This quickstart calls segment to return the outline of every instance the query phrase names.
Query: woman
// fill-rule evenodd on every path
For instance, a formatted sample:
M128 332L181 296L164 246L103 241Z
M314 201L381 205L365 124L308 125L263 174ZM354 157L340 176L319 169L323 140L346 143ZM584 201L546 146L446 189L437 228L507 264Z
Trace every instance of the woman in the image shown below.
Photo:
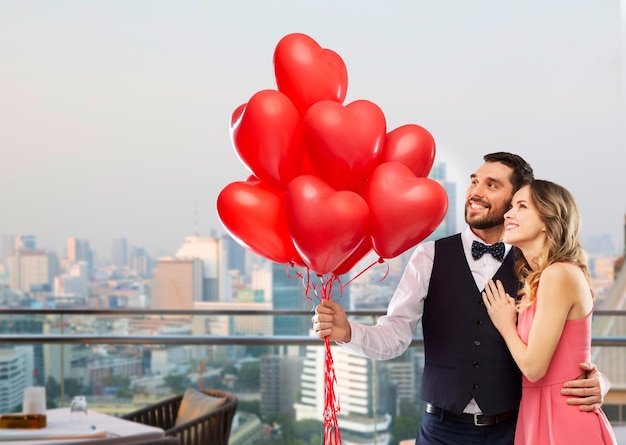
M505 215L504 242L516 246L518 250L515 270L523 285L521 301L517 302L506 293L501 283L490 281L483 292L483 300L493 323L504 339L515 361L523 373L522 400L516 429L515 444L551 445L558 444L616 444L616 439L606 416L599 407L591 412L581 412L577 407L568 405L560 392L563 382L576 377L580 372L579 363L590 360L591 320L594 298L584 252L579 241L580 216L572 195L562 187L549 181L535 180L515 193L510 210Z

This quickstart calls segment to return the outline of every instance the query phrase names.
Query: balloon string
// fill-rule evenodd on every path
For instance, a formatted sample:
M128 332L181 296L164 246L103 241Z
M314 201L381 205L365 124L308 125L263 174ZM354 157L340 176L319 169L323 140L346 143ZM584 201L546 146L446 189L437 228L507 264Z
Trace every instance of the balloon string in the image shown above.
M324 418L324 445L330 444L335 445L340 445L342 442L338 424L337 414L340 412L338 396L335 391L335 386L337 382L336 377L329 338L325 338L326 353L325 372L325 404L323 416Z
M292 262L285 264L285 268L286 276L291 279L292 278L291 276L290 269L294 269L296 279L302 279L303 277L302 273L296 270L295 269L295 264Z
M332 355L331 346L329 338L325 336L325 369L324 378L323 441L323 445L341 445L342 441L338 423L338 415L340 411L339 398L335 389L337 384L334 362ZM337 275L333 274L325 276L322 274L316 274L307 268L305 276L299 273L295 276L302 279L305 287L305 295L310 301L314 301L311 295L312 292L319 301L326 299L330 300L333 296L333 286L338 283L340 295L344 288L376 264L385 263L382 257L367 267L346 283L342 284L340 279ZM387 263L387 271L382 281L389 273L389 266ZM319 283L313 279L318 277Z
M338 425L337 415L340 410L339 403L339 399L335 389L337 382L329 337L324 337L326 353L325 368L325 384L324 391L325 403L323 415L324 421L324 436L323 445L341 445L342 441ZM336 276L334 276L322 283L322 299L329 299L332 293L332 283L336 280Z
M384 262L384 260L381 256L379 259L373 262L368 266L357 274L347 282L343 285L343 287L347 287L348 285L359 277L363 274L368 270L377 264L380 264ZM383 278L378 281L383 281L384 277ZM386 278L387 274L385 274Z

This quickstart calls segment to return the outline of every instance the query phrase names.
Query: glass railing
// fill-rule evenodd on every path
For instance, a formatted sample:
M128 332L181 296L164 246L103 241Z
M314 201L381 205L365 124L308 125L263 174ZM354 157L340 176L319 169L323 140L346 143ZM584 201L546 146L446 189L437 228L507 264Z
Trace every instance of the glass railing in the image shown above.
M11 309L0 313L0 382L14 387L38 385L46 386L49 406L67 406L72 397L78 394L86 395L93 410L120 415L182 392L188 386L224 389L237 393L240 402L237 419L231 437L231 445L243 445L249 443L283 443L286 434L296 435L307 443L314 443L321 427L322 411L316 422L297 421L294 412L319 395L318 391L325 383L324 368L320 366L320 355L324 356L326 344L309 333L311 312L298 310L163 310ZM420 422L419 386L423 361L422 339L416 335L409 350L398 359L350 366L362 366L364 391L368 396L369 409L364 408L355 423L366 417L384 420L387 415L413 418L407 430L380 431L376 439L359 435L358 428L347 433L345 443L385 443L382 438L407 439ZM593 356L612 383L604 408L614 426L626 424L626 361L621 359L626 351L626 334L592 337ZM18 395L0 393L0 405L3 412L20 409ZM350 318L373 324L382 311L349 311ZM624 324L626 311L607 311L597 310L594 317L618 320L615 325ZM293 334L277 335L283 326L294 327ZM339 393L342 382L338 370L336 386ZM353 420L347 414L344 423ZM403 422L393 422L395 428Z

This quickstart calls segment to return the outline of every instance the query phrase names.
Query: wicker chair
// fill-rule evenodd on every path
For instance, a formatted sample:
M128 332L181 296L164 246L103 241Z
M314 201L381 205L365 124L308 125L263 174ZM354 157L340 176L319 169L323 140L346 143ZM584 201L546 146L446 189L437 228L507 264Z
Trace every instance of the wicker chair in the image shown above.
M121 418L143 424L163 428L166 436L177 437L182 445L227 445L235 412L239 401L234 394L224 391L210 389L201 391L213 397L225 397L226 401L222 406L211 412L179 426L174 426L182 399L182 394L124 415Z

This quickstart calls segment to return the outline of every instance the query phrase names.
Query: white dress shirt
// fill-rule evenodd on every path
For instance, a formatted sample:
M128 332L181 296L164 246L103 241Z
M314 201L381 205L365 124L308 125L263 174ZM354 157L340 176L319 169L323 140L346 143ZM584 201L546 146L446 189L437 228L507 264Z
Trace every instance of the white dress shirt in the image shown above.
M380 317L375 326L368 326L351 321L351 340L347 343L338 342L342 349L378 360L384 360L396 357L405 352L412 340L414 332L423 315L424 303L427 296L434 259L434 241L428 241L417 246L412 255L405 269L402 277L389 303L386 315ZM466 258L478 289L483 289L488 280L492 278L502 263L487 253L475 261L471 254L471 245L474 240L482 242L468 227L461 234L462 243ZM465 411L474 413L480 412L472 399ZM505 245L505 257L510 250L511 245Z

